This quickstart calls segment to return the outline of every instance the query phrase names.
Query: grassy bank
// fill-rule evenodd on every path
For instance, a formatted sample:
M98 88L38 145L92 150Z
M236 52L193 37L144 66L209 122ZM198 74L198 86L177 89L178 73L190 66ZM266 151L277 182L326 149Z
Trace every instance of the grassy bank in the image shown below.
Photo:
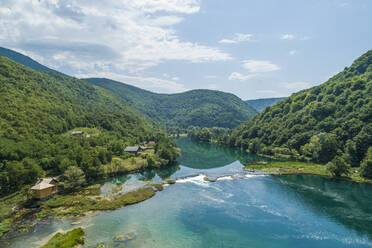
M81 227L74 229L64 234L60 233L55 234L46 244L41 247L42 248L73 248L78 246L84 244L84 237L85 233L83 229Z
M45 218L49 216L54 216L58 218L73 217L80 217L92 212L114 210L122 207L140 202L150 198L154 196L157 190L152 187L144 187L132 192L130 192L123 194L119 193L109 197L111 198L101 196L100 194L90 190L89 188L77 193L65 195L59 195L44 202L42 204L40 208L42 210L36 215L41 219Z
M287 161L273 161L265 163L254 163L245 165L244 170L261 170L268 173L275 173L275 174L279 173L282 175L305 174L332 177L331 173L328 172L326 166L322 164L311 163L307 162ZM343 176L338 179L342 179L356 182L361 183L372 183L372 180L361 177L360 172L360 168L351 168L348 176Z
M30 198L28 187L24 187L23 189L19 191L4 197L0 198L0 238L6 233L13 229L17 229L21 232L25 232L29 230L32 226L29 222L23 220L31 214L32 210L24 207L28 202Z

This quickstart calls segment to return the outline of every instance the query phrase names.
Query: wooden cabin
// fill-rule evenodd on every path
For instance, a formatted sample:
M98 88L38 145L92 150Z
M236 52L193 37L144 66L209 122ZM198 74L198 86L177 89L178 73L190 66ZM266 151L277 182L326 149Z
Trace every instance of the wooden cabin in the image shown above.
M84 132L85 131L73 131L72 134L72 136L83 136Z
M38 199L42 199L50 196L58 192L58 181L55 179L57 178L42 178L32 187L31 188L31 189L34 193L34 198Z
M127 146L124 151L127 152L132 153L136 155L137 155L142 152L144 151L143 147L139 146Z

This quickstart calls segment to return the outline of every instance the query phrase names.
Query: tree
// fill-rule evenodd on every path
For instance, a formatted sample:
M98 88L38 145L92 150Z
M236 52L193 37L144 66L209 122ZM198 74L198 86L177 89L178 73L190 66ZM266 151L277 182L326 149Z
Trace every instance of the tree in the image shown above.
M368 178L372 178L372 146L370 147L369 147L365 157L362 162L361 165L361 175L364 177Z
M303 146L301 150L303 154L308 156L312 158L312 160L322 163L323 163L330 161L336 154L338 149L338 144L336 136L333 134L324 133L320 133L311 137L310 142Z
M344 174L347 175L349 174L350 165L349 167L348 163L347 165L344 159L338 156L336 156L331 162L327 163L327 170L335 177L339 177Z
M65 172L63 176L64 176L64 185L65 189L69 191L73 191L77 190L83 186L86 182L86 179L84 173L80 168L75 166L70 166Z

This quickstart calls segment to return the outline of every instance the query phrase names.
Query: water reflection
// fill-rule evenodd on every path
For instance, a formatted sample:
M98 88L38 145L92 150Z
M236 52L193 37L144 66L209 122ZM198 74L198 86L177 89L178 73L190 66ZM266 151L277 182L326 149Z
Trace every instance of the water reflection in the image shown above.
M228 165L235 161L239 160L242 165L250 161L263 160L263 158L258 157L258 156L237 150L224 145L215 144L207 143L203 143L195 142L188 138L180 138L176 140L177 145L181 148L181 155L178 159L179 163L190 168L197 169L209 169L221 167Z

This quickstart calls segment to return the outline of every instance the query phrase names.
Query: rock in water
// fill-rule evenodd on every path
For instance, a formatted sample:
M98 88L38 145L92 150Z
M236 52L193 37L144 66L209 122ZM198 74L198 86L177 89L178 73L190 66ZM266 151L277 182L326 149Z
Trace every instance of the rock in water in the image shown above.
M128 233L124 235L119 235L114 238L114 241L117 242L127 242L131 240L134 240L136 238L136 234L133 232L129 232L131 233Z

